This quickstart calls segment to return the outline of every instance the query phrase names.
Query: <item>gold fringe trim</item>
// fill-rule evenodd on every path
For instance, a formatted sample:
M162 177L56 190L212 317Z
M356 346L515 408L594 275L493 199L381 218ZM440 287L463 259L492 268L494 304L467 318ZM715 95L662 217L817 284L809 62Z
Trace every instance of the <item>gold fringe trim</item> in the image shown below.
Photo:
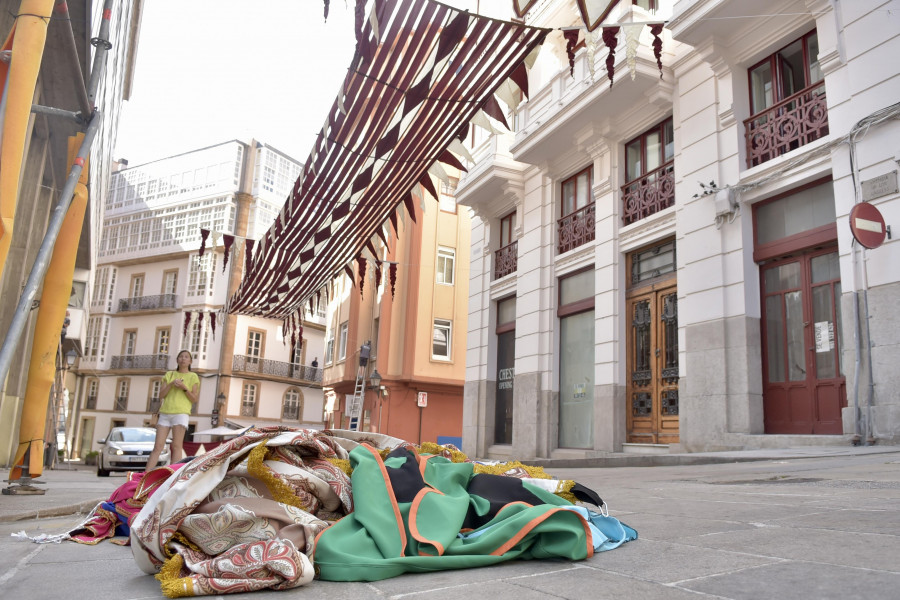
M334 465L342 470L348 476L352 476L352 470L351 465L349 459L343 459L332 457L326 457L326 461L327 460Z
M159 572L155 577L161 584L161 590L166 597L171 598L176 598L193 596L193 582L191 577L179 577L184 566L183 558L177 554L164 563Z
M420 445L420 449L422 453L437 455L443 455L445 452L450 454L450 458L453 463L459 463L466 462L468 459L467 455L460 451L451 449L433 442L425 442Z
M571 490L574 486L576 482L573 480L559 480L555 494L556 495L574 504L577 504L578 500Z
M525 471L531 478L542 479L554 479L551 475L547 474L543 467L526 465L518 461L511 461L494 465L474 464L474 473L485 473L489 474L502 475L511 470L519 468Z
M264 464L268 450L263 442L251 451L247 460L247 467L249 473L263 482L276 501L295 507L308 512L310 507L305 506L293 489Z
M177 530L170 539L170 541L176 541L196 551L202 552L202 549L193 542L187 538L184 534Z

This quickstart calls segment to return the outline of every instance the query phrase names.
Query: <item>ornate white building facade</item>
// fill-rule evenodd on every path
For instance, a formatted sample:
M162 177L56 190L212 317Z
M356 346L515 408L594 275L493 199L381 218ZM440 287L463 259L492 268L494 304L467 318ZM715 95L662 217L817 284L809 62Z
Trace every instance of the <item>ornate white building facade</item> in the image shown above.
M900 80L894 54L900 43L900 6L897 2L653 0L621 1L603 24L663 23L661 70L653 53L651 27L644 27L632 65L622 40L615 53L612 86L607 71L608 51L601 38L578 47L571 76L563 36L552 32L530 73L530 95L514 112L515 134L487 136L473 147L476 162L457 188L457 200L474 211L463 445L468 454L484 457L592 457L611 451L700 451L900 440L900 397L897 393L900 327L894 294L900 293L900 243L890 238L876 249L863 249L851 234L849 214L854 205L868 199L890 225L900 223L900 197L897 192ZM526 23L550 27L583 26L574 0L539 0L526 16Z

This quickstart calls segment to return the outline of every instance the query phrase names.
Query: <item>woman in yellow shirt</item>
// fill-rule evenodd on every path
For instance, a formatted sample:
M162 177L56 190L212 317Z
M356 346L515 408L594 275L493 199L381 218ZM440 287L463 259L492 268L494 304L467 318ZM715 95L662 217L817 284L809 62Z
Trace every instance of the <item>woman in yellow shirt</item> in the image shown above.
M154 470L171 429L172 435L171 462L176 463L183 458L183 442L193 404L199 400L199 376L190 370L192 359L191 352L182 349L176 357L177 369L166 373L159 393L164 399L161 405L157 424L154 448L149 457L145 471Z

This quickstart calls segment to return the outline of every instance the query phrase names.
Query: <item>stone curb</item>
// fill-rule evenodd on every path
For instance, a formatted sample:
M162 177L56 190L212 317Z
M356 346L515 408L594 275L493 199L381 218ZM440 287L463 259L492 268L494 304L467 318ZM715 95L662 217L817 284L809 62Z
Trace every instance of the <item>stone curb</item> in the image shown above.
M87 515L96 506L108 498L97 498L99 499L83 501L79 503L67 505L8 514L0 514L0 523L5 522L12 522L35 519L66 516L77 514L83 514Z

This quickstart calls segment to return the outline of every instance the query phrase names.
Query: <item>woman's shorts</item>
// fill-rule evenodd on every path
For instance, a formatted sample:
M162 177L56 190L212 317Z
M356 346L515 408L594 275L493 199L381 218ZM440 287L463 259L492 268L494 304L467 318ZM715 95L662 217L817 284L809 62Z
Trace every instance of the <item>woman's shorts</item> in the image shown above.
M177 414L160 413L157 425L159 426L171 428L175 426L181 426L187 429L189 422L189 415L181 413Z

